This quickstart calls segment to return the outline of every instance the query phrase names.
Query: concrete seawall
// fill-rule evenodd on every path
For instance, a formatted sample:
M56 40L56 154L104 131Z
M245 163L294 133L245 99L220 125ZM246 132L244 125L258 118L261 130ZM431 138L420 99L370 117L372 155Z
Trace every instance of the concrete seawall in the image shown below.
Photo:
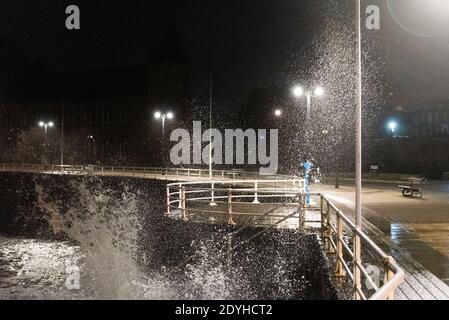
M19 173L6 173L0 173L0 234L9 237L22 237L46 239L56 241L67 239L74 242L91 255L91 262L99 265L101 270L111 271L111 278L127 270L135 262L136 268L145 276L147 282L151 282L155 274L162 277L164 283L170 282L171 289L176 293L168 298L217 298L234 299L249 298L272 299L336 299L336 293L330 282L327 262L315 236L304 235L292 230L271 229L230 253L228 249L241 243L262 229L250 228L240 233L234 234L237 228L221 224L193 223L173 220L164 216L165 185L163 181L113 177L97 177ZM160 298L165 295L159 294L149 298Z

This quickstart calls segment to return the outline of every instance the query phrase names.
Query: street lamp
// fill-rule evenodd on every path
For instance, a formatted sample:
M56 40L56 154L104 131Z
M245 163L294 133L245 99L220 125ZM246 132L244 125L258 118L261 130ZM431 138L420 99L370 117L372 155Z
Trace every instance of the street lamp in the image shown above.
M292 88L292 92L295 97L301 97L304 93L304 89L300 86L296 86Z
M171 112L163 113L159 111L156 111L154 114L155 119L160 120L161 122L161 147L162 159L164 163L164 150L165 132L165 121L166 119L170 120L174 118L174 114Z
M96 148L95 139L94 135L90 134L88 136L87 134L86 144L87 142L86 153L86 160L89 161L94 161L91 163L95 163Z
M397 127L397 123L393 121L392 121L388 123L388 127L391 131L392 136L394 136L395 131Z
M45 142L46 144L47 136L47 132L48 128L52 128L54 125L55 124L51 121L47 122L41 121L37 124L39 124L39 126L44 128L44 134Z
M292 88L292 92L294 97L297 98L304 96L306 97L306 115L304 127L306 144L308 143L309 126L311 109L312 97L320 97L324 95L325 91L323 87L319 86L315 87L311 89L305 89L301 86L297 85Z
M162 139L164 139L165 131L165 120L168 119L170 120L174 118L174 114L172 112L162 113L160 111L156 111L154 114L155 119L160 120L161 120L162 130Z
M316 87L314 90L314 95L318 97L320 97L324 95L324 89L321 87Z
M361 19L361 0L355 0L356 49L357 47L356 54L357 66L356 71L357 75L356 79L356 92L355 121L355 222L355 226L360 233L362 229L362 56ZM356 300L360 300L361 296L357 290L361 290L361 271L358 266L362 264L361 257L361 240L359 234L355 233L353 241L353 271L354 293L354 297ZM343 273L343 270L339 270L339 273Z
M277 109L274 111L274 115L277 117L281 117L282 115L282 110L281 109Z
M44 148L46 148L48 144L47 141L47 134L48 128L52 128L54 125L55 124L51 121L47 122L43 121L39 121L38 125L43 128L44 128L44 144L43 142ZM42 165L44 162L44 152L42 154L41 161Z

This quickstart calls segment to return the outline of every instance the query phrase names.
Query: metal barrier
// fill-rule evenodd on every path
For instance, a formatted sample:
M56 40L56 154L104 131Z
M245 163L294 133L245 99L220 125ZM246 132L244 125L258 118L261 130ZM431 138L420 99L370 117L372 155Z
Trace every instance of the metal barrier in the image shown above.
M364 300L385 300L394 299L394 292L405 277L404 271L400 268L393 258L389 256L362 231L356 228L355 224L324 195L316 193L311 194L312 198L312 205L305 206L304 180L299 179L286 179L282 180L251 181L243 180L233 182L223 181L183 182L167 184L166 197L166 214L177 215L186 220L199 216L205 218L218 217L230 224L246 224L263 219L269 221L269 225L283 227L292 227L291 223L283 226L278 224L288 219L298 219L298 227L307 220L305 216L306 212L316 212L319 216L319 229L317 230L327 254L335 257L335 276L340 277L347 277L353 285L354 298ZM360 243L363 263L354 259L354 249ZM234 209L236 205L246 207L247 211L239 211ZM245 218L243 223L235 218ZM250 210L255 205L258 211ZM369 273L379 277L373 279ZM353 240L360 237L360 242ZM357 272L361 277L354 276Z
M336 255L336 268L335 272L336 276L349 276L354 286L354 291L355 297L364 300L368 299L367 293L370 294L369 299L376 300L387 300L394 299L394 293L397 287L401 284L405 277L405 273L399 266L391 256L389 256L366 235L362 230L358 229L352 221L328 199L325 195L319 194L320 201L319 201L321 217L321 238L326 251L330 254ZM359 243L354 240L357 235L360 239L361 244L362 260L366 262L364 266L361 261L355 261L354 256L355 246ZM374 272L379 278L373 280L368 271L375 271L378 265L383 272L383 278L380 277L380 272ZM354 276L357 272L366 280L364 281Z
M235 216L254 217L261 216L255 212L240 212L233 209L233 205L256 205L261 204L278 206L280 201L271 202L275 199L295 199L297 195L304 192L304 179L276 179L274 180L234 180L187 182L171 183L166 185L166 214L170 214L174 211L180 214L183 219L187 220L187 213L218 215L224 216L229 223L234 223ZM288 203L288 200L283 207L292 206L298 206L296 202ZM270 215L270 217L276 217L285 216L278 213L278 215ZM207 205L205 210L204 204Z
M217 216L232 224L248 222L253 223L265 219L264 223L281 227L291 227L291 224L281 225L279 223L291 219L297 219L300 226L306 212L319 212L320 235L327 254L335 256L336 268L336 276L347 276L353 283L354 298L371 300L393 299L395 290L404 279L405 274L392 257L387 255L362 231L356 228L351 220L322 194L311 194L315 199L316 206L305 206L304 195L304 179L286 176L261 176L256 173L237 170L212 170L212 181L206 169L105 166L18 164L0 164L0 171L32 172L60 174L90 174L104 176L120 176L150 178L172 180L177 182L167 184L166 214L178 214L185 220L194 214L206 217ZM361 261L354 261L354 250L360 241L353 241L356 237L360 239L363 257L363 261L371 263L365 267ZM383 270L383 279L372 280L367 269L374 267ZM251 208L257 210L239 211L234 209L238 206L242 208ZM264 214L260 214L261 206L271 208ZM195 179L199 181L180 182ZM361 281L362 275L365 281Z
M150 167L122 166L77 165L65 165L12 163L8 164L4 163L0 165L0 171L13 171L60 174L90 174L104 176L112 175L119 176L149 178L159 178L164 177L168 180L182 181L191 180L204 180L210 178L210 173L208 169L174 168ZM292 179L292 176L276 175L261 175L256 172L249 172L241 170L233 170L212 170L212 178L216 179L237 181L238 180L269 180Z

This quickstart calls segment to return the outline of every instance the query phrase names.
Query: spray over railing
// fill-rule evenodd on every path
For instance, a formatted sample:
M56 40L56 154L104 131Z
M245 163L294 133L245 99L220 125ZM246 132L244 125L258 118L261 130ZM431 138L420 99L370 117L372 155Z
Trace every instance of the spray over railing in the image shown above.
M222 181L180 182L167 184L166 197L166 214L179 217L185 220L194 219L203 219L242 225L248 224L290 228L294 227L303 228L307 221L307 213L314 212L319 215L318 223L320 227L314 231L320 236L324 249L335 265L335 276L350 280L352 291L355 299L369 300L393 300L395 291L405 278L404 272L390 255L389 256L362 231L357 228L352 220L340 210L324 195L316 193L310 194L312 200L310 205L305 205L304 181L301 179L261 180ZM354 253L356 249L361 249L363 263L354 261ZM360 248L355 248L359 242L354 240L357 235L360 239ZM359 281L354 275L357 271L361 276ZM284 223L296 219L296 223Z
M210 179L210 172L208 169L194 168L176 168L154 167L132 166L115 166L93 165L63 165L41 164L11 163L2 163L0 166L0 171L25 172L61 174L89 174L103 176L119 176L132 177L151 178L160 179L162 175L169 180L187 181L196 179L201 180ZM254 180L291 179L291 176L278 175L262 175L257 172L252 172L236 169L229 170L212 170L212 179L231 180Z
M405 274L392 257L388 255L380 248L362 231L356 227L353 221L333 204L324 194L309 194L312 198L311 205L305 205L304 180L296 177L278 175L272 176L262 176L257 173L238 170L212 170L212 180L207 169L139 167L84 165L6 164L0 164L0 171L64 174L86 174L102 176L118 176L179 181L167 184L166 214L177 215L184 219L197 218L220 219L231 224L259 225L282 227L291 227L295 224L287 223L294 219L298 228L304 227L306 220L306 213L315 212L319 214L319 233L325 249L329 256L335 256L335 276L346 277L351 281L355 298L376 300L393 299L395 290L404 279ZM356 237L360 239L363 264L354 260L354 253L359 242L354 240ZM374 280L370 274L374 270L377 276ZM354 277L357 272L363 278Z

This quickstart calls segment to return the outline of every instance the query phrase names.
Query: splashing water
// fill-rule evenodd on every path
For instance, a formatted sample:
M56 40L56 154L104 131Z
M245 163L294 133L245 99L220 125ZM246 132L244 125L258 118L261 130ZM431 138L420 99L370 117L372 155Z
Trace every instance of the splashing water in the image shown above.
M297 266L309 260L302 256L308 250L306 242L281 250L284 241L296 241L298 235L273 231L246 244L245 240L260 229L241 233L234 233L235 229L230 226L178 221L163 216L162 209L157 204L165 200L163 183L151 181L88 177L33 176L22 188L34 190L33 203L28 207L20 207L17 215L26 215L28 228L41 227L43 218L54 235L51 240L8 239L0 242L0 275L6 274L8 281L0 281L0 288L7 287L5 298L24 297L44 299L52 298L71 299L85 298L116 299L240 299L271 298L306 298L305 294L298 294L298 290L308 292L308 283L296 278L296 274L310 276L307 266L298 271ZM67 261L80 269L80 290L71 290L65 287L67 276ZM21 291L21 277L19 271L26 275L29 291ZM236 252L230 249L243 243ZM11 288L17 288L18 292L14 294ZM44 286L49 290L40 290Z

